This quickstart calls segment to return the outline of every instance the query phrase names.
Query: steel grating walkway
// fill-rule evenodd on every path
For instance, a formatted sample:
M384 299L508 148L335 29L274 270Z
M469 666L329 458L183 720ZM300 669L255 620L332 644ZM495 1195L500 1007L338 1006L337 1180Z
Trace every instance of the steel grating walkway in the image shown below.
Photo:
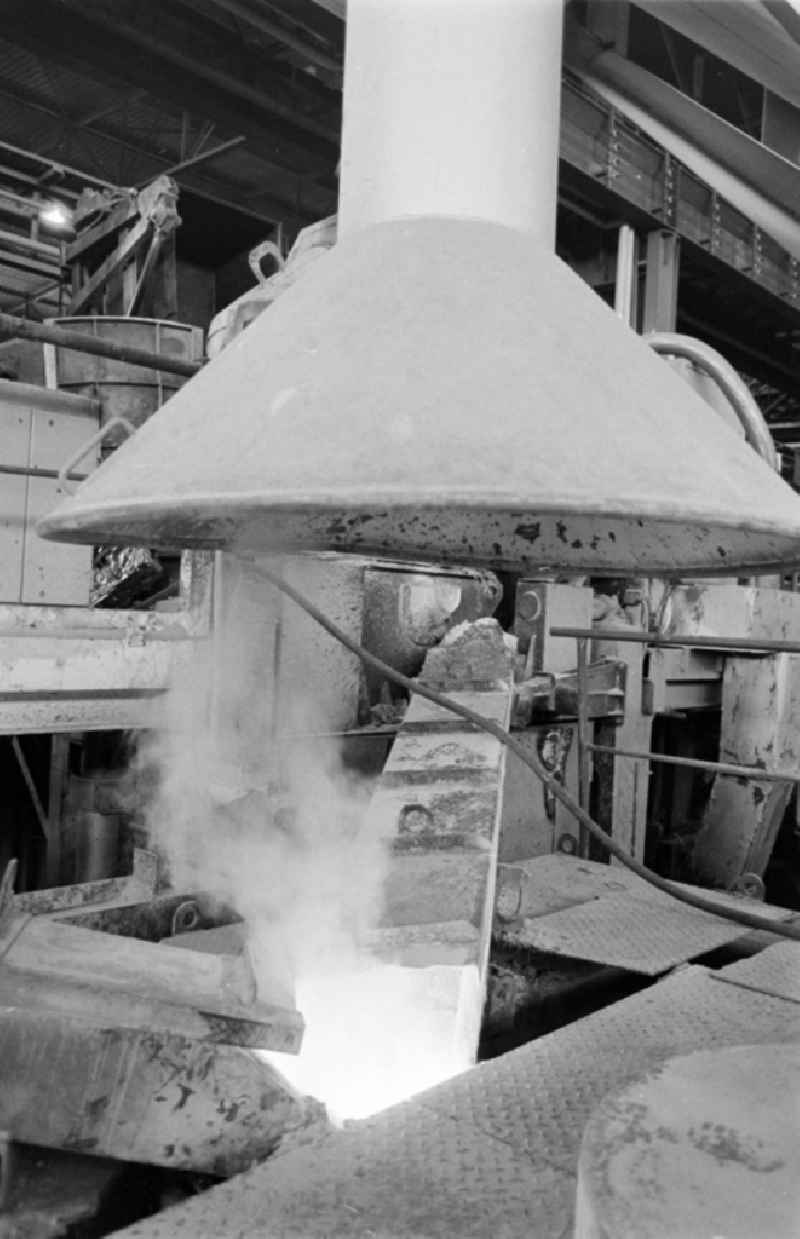
M265 1163L199 1197L119 1233L129 1239L337 1239L344 1236L368 1239L471 1239L567 1239L572 1235L576 1164L582 1132L592 1110L609 1090L620 1088L670 1056L699 1050L747 1043L800 1042L800 946L785 942L719 973L688 965L642 992L468 1072L374 1118L347 1127L343 1132L285 1148Z

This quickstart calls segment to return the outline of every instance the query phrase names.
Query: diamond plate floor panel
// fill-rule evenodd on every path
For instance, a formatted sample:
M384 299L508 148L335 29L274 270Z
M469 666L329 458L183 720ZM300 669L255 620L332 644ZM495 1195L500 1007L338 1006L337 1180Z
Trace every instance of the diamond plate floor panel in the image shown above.
M593 1108L608 1091L622 1086L669 1057L697 1050L746 1043L800 1040L800 1011L790 1003L721 984L705 969L688 966L655 986L470 1071L423 1094L418 1101L448 1117L469 1118L477 1129L525 1151L535 1163L543 1160L573 1170L583 1128Z
M704 969L691 967L674 974L645 991L472 1070L370 1120L351 1125L343 1132L303 1145L300 1139L265 1163L195 1199L119 1233L130 1239L335 1239L345 1235L352 1239L565 1239L572 1234L576 1160L584 1125L595 1106L609 1090L620 1088L670 1056L708 1048L747 1043L800 1042L800 1006L718 980Z
M520 887L519 921L502 925L503 943L655 976L746 934L744 927L681 903L623 868L553 854L508 869L518 871ZM784 921L797 915L790 910L766 905L738 896L681 886L716 901L722 906L755 911L765 919Z
M800 1003L800 942L784 941L768 948L749 958L741 960L721 970L718 979L749 988L761 993Z
M521 895L520 916L537 917L590 900L627 892L634 897L652 903L675 905L673 898L622 866L592 861L556 853L501 866L500 870L514 871L520 875ZM795 911L762 903L741 896L676 882L678 888L715 900L722 907L753 911L767 919L784 921L799 915Z
M625 894L594 899L548 915L526 920L519 926L504 931L504 941L549 953L602 964L654 976L737 938L745 932L741 926L676 902L645 901Z

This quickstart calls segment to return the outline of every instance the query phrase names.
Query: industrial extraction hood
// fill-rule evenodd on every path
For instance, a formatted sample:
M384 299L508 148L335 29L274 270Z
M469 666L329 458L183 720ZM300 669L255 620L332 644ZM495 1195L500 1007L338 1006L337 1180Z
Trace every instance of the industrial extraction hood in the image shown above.
M348 10L339 242L222 354L196 376L39 527L43 536L70 541L296 551L330 550L516 569L607 575L758 572L800 563L800 498L553 253L562 9L550 0L499 0L455 6L441 1L357 0Z

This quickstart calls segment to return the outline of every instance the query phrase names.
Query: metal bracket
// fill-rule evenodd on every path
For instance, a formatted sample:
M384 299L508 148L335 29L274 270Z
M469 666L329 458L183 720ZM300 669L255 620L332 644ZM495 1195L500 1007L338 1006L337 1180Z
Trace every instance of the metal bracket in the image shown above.
M111 430L117 426L121 426L130 437L134 434L135 428L129 420L121 416L114 416L77 449L75 453L62 465L58 472L58 487L65 493L70 495L75 493L73 488L68 485L67 478L77 464L95 447L101 444Z
M272 240L266 240L257 245L250 253L248 258L249 266L260 286L267 286L272 277L268 277L264 274L261 264L264 257L271 256L277 265L277 271L281 272L285 266L285 261L279 247Z
M512 723L513 728L525 728L544 716L575 718L578 712L578 694L577 671L556 674L538 673L516 686ZM587 702L589 719L624 718L627 665L612 659L589 664L587 668Z
M740 875L735 881L730 889L734 893L740 894L749 898L763 902L765 897L765 886L762 878L757 874L748 872Z

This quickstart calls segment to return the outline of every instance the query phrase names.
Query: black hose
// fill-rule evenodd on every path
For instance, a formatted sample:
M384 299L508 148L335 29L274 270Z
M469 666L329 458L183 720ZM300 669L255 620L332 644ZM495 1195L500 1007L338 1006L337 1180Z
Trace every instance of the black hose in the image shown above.
M327 632L366 664L408 691L422 697L462 718L495 738L517 756L541 781L547 789L602 846L637 876L683 903L749 928L766 931L786 938L800 940L800 923L781 924L754 913L719 905L713 900L691 893L657 874L628 854L577 802L564 787L528 749L517 741L507 730L473 710L454 701L444 694L400 673L383 660L367 650L342 630L308 599L275 572L259 563L257 571L310 616Z

